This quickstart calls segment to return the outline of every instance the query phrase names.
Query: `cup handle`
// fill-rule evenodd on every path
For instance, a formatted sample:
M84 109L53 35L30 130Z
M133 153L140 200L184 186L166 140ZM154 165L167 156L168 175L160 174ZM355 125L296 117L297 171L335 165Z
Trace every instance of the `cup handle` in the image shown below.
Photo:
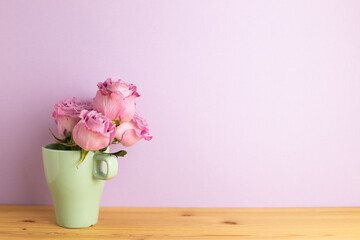
M118 171L118 162L116 157L103 154L96 153L93 158L94 162L93 172L93 176L98 179L107 180L112 178L116 176ZM101 160L102 161L106 162L107 170L106 174L103 173L100 168L101 164Z

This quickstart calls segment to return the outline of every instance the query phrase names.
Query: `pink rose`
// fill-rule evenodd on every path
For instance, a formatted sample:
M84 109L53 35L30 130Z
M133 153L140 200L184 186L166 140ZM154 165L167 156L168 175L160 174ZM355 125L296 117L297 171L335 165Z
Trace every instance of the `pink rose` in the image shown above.
M92 110L93 104L93 100L81 100L74 97L72 98L67 98L58 102L54 105L54 109L53 116L57 125L58 131L60 138L67 136L72 131L74 127L80 120L79 115L82 110Z
M125 82L120 79L113 77L114 78L109 78L103 83L99 82L97 86L99 89L94 100L94 110L104 114L108 118L111 120L119 120L124 122L129 121L133 118L135 111L135 98L140 96L136 91L136 86L129 84Z
M136 143L143 138L148 141L152 139L152 136L149 135L149 129L148 125L146 121L139 113L135 112L133 119L129 122L124 122L119 125L116 129L116 133L115 135L116 139L120 141L121 144L127 147L134 145Z
M104 148L111 144L114 138L115 132L116 131L115 124L108 119L102 114L95 111L91 111L83 110L80 114L81 119L76 125L73 130L73 138L76 144L82 148L87 151L96 151Z

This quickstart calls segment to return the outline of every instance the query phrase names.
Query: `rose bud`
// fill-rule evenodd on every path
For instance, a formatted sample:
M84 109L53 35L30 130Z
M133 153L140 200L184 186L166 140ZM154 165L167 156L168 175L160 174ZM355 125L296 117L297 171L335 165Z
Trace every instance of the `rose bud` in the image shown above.
M72 131L74 127L80 120L79 115L82 110L92 110L93 104L93 100L81 100L74 97L72 98L67 98L58 102L54 106L54 111L52 115L54 118L57 125L59 137L62 138L69 135Z
M111 120L129 121L133 118L135 111L135 98L140 96L136 91L136 86L129 84L125 82L120 79L113 77L114 78L109 78L103 83L99 82L97 86L99 89L94 100L94 110L104 114L108 118Z
M116 133L115 136L118 141L123 145L127 147L128 147L133 145L143 138L148 141L152 139L152 136L149 135L149 128L147 123L145 119L141 117L139 113L135 112L133 119L129 122L124 122L119 125L116 129Z
M116 131L115 124L107 118L102 114L95 111L91 111L83 110L80 114L81 119L75 126L73 130L73 138L76 144L80 146L83 149L87 151L96 151L105 148L112 143Z

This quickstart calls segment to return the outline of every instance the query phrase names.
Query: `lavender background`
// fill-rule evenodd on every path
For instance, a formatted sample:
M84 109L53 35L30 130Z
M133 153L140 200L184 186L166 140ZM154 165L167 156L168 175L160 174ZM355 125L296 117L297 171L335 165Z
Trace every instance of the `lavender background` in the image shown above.
M102 206L219 207L298 207L321 206L360 206L360 1L219 1L202 0L192 1L59 1L36 0L32 1L2 1L0 3L0 47L1 161L0 204L52 204L44 176L41 155L41 146L52 141L48 128L56 129L51 115L54 103L65 97L89 98L95 96L97 82L103 81L109 76L118 76L138 86L141 96L138 100L138 109L149 122L154 139L150 142L143 141L128 149L129 155L124 159L119 159L119 175L105 184Z

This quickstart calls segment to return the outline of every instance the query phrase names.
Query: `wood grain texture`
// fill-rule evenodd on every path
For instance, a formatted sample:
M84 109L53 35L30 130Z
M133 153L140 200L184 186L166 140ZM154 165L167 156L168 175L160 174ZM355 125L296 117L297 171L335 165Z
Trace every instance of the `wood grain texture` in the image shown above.
M30 206L0 205L0 239L109 239L140 240L169 239L173 240L188 239L256 239L261 240L274 239L316 240L323 239L360 240L360 208L277 208L257 209L183 208L117 208L101 207L98 224L92 227L84 229L65 229L56 225L54 211L52 206Z

